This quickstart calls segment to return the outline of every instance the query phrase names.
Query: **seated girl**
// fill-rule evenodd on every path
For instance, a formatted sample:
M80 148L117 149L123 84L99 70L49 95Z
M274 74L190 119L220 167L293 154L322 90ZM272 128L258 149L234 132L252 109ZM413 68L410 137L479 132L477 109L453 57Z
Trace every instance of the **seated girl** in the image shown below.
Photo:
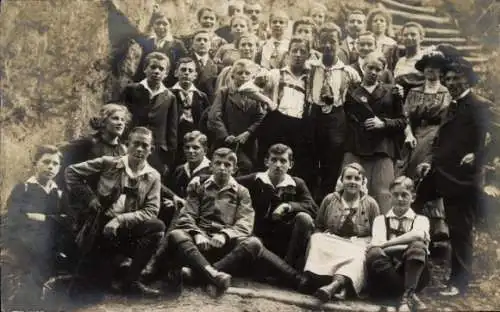
M345 298L346 292L352 288L356 294L360 293L365 283L365 248L370 241L371 229L374 219L379 213L379 208L375 199L367 195L366 184L366 179L363 168L356 162L345 166L337 184L336 191L326 196L321 205L315 221L316 233L311 236L306 264L304 268L308 280L304 290L315 289L315 296L324 302L329 301L332 297Z

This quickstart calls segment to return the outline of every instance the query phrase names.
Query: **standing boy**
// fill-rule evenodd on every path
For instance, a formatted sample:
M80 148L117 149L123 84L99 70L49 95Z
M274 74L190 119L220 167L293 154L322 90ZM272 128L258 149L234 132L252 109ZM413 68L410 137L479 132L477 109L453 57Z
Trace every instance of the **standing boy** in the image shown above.
M360 10L354 10L348 14L347 18L346 27L347 35L342 43L340 48L342 52L339 55L342 61L346 64L350 64L356 61L358 54L356 47L356 41L358 38L359 34L366 30L366 15Z
M183 143L182 138L189 132L200 129L200 124L202 113L209 107L209 101L207 95L194 86L194 82L197 77L196 65L193 59L189 58L183 58L179 60L175 74L178 80L178 81L171 89L172 93L175 95L178 106L178 113L179 117L178 124L178 132L177 137L180 138L177 149L178 152L183 151ZM185 161L184 153L177 153L176 158L175 165L179 165Z
M413 181L405 176L401 176L391 183L390 188L392 203L392 208L384 215L377 216L373 222L371 244L367 250L366 262L368 277L368 288L370 293L375 296L396 296L402 294L398 309L399 312L407 312L425 309L425 304L417 297L416 292L425 287L429 280L428 262L429 222L426 216L416 214L411 208L414 198L414 186Z
M158 52L153 52L146 57L144 73L146 74L146 78L138 83L131 84L125 88L122 96L124 104L128 108L132 115L131 128L142 126L151 130L153 134L153 142L154 150L151 154L149 161L154 168L163 175L167 173L169 169L173 164L177 147L178 106L174 95L162 83L168 72L170 67L170 63L168 58L165 54Z
M271 38L264 42L261 48L260 56L256 63L267 69L278 69L282 67L286 53L289 47L289 40L285 38L285 31L288 24L289 18L286 12L282 11L275 11L271 13L269 20L271 31Z
M193 35L190 57L196 62L197 77L194 83L198 89L206 94L212 103L215 93L215 84L218 73L218 68L216 64L211 58L209 53L211 38L211 33L204 29L202 29L195 32Z
M257 150L256 142L254 134L260 125L265 115L260 102L240 92L240 88L247 83L251 83L256 73L257 65L250 60L240 59L233 64L232 73L233 85L219 90L209 115L208 125L210 130L214 132L216 146L227 146L237 149L239 160L238 167L240 174L248 173L252 172L256 156Z
M403 113L402 100L402 88L398 86L381 84L378 80L379 74L385 69L386 63L384 56L374 52L365 57L363 82L347 92L344 108L348 127L346 141L346 153L344 157L344 164L355 162L360 163L365 169L368 182L368 193L378 201L381 212L387 213L390 208L390 200L389 185L394 179L394 162L399 156L399 142L403 136L406 125L406 118Z

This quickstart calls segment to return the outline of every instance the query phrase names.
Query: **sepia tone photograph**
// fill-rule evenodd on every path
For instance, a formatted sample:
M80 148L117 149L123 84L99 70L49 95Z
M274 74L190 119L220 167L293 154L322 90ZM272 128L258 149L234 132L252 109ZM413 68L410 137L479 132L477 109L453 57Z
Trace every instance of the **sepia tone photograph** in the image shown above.
M500 311L500 105L500 0L5 0L0 3L0 228L1 312L90 312L175 311L258 312L341 311L383 312L446 311Z

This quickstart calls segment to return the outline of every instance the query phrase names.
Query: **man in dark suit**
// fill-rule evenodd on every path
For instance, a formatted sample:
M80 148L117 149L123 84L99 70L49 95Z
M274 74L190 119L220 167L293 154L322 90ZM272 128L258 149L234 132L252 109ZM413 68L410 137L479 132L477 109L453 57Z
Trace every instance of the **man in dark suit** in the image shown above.
M168 56L160 52L153 52L146 57L144 72L147 78L139 82L131 84L124 89L122 96L122 101L132 114L131 128L140 126L149 128L153 133L154 143L154 150L151 154L148 160L153 167L160 172L161 175L165 175L173 164L177 147L177 139L178 109L175 96L166 88L162 82L169 72L170 64Z
M356 41L358 37L361 32L365 31L366 27L366 15L360 10L354 10L348 14L345 28L347 33L346 37L342 43L340 49L339 56L344 63L345 64L350 64L355 62L357 58L358 54L356 50Z
M209 105L209 101L207 95L203 92L196 88L193 82L196 80L197 76L195 61L191 58L183 58L179 60L175 73L178 81L171 89L176 98L178 106L178 114L179 118L178 123L178 145L175 166L179 165L185 162L184 154L179 152L183 150L183 143L182 138L189 132L196 130L200 130L200 122L202 114Z
M485 152L485 141L489 125L488 112L491 102L475 94L470 88L479 80L472 69L472 65L461 57L453 56L444 69L444 84L448 89L453 100L450 105L448 114L441 126L435 139L433 149L428 162L419 165L419 172L425 177L421 184L421 188L417 195L417 200L424 201L430 197L428 193L438 193L431 196L439 195L443 197L446 218L450 231L450 241L452 250L451 271L448 287L440 293L444 296L450 296L463 295L467 290L471 276L473 247L473 221L477 207L480 182L479 180Z
M218 68L215 62L209 56L210 41L211 34L206 30L198 30L193 35L192 50L190 56L196 63L197 74L197 78L194 83L196 87L207 95L211 103L212 103L215 91L215 84L218 73Z

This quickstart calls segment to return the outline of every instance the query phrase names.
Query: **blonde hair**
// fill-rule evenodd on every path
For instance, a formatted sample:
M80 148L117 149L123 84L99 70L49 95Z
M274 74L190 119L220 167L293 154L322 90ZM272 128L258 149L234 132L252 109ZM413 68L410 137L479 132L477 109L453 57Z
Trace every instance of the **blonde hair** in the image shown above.
M98 117L91 118L90 123L91 128L99 132L103 129L108 118L112 115L117 112L122 112L125 116L124 115L127 124L131 119L131 114L126 106L116 103L109 103L101 107Z

